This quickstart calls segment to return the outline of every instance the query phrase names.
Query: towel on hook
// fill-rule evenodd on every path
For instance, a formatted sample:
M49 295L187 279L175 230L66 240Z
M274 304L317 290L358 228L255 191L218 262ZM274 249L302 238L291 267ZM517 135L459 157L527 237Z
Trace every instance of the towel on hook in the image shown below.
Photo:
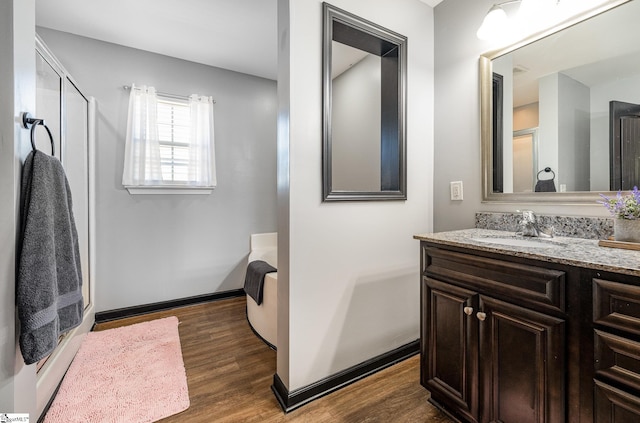
M247 295L254 299L259 306L263 300L263 291L265 274L275 272L278 270L262 260L256 260L249 263L246 274L244 286L244 289Z
M556 192L555 184L553 179L547 179L545 180L538 180L535 186L535 192Z
M20 347L26 365L34 363L50 354L57 345L59 336L80 324L83 317L82 277L77 232L72 211L72 202L70 189L61 162L56 158L35 150L28 155L23 167L21 197L21 231L16 292L16 300L20 325Z

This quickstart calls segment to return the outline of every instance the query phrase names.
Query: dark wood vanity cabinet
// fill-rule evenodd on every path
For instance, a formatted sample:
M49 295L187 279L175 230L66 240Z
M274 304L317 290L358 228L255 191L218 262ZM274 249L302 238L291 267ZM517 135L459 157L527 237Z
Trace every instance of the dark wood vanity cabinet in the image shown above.
M423 242L422 251L422 329L421 382L431 393L431 400L464 422L515 422L519 423L568 422L567 401L567 333L565 286L567 275L565 271L509 261L430 246Z
M597 273L592 277L593 301L595 387L594 422L613 423L640 422L640 285L638 278L626 277Z
M449 409L455 409L457 415L471 422L524 422L562 421L564 411L560 400L564 395L564 320L549 316L430 278L425 278L428 320L428 337L426 370L423 375L423 384L431 391L433 399ZM480 416L480 402L483 412Z
M567 247L569 253L546 256L546 251L487 247L474 244L475 230L469 230L468 235L464 231L420 236L421 246L421 383L431 394L430 401L462 422L481 423L640 423L640 281L637 255L598 249L594 243L581 240Z

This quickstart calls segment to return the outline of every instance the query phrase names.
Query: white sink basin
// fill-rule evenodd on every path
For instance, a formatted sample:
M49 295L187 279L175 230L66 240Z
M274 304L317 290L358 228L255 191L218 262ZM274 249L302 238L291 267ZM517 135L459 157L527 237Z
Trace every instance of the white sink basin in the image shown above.
M478 237L470 239L473 241L490 244L496 244L508 246L539 248L554 248L563 247L564 245L560 243L554 242L548 239L534 238L506 237Z

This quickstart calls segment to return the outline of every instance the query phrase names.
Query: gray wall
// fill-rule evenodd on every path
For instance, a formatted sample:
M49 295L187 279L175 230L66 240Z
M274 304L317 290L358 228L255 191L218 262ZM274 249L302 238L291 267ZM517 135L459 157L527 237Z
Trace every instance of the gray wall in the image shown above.
M352 191L380 191L381 179L381 58L369 53L365 58L332 80L331 106L332 110L331 131L332 165L332 189Z
M37 32L75 79L84 93L95 97L97 102L96 131L96 310L101 311L241 288L243 281L251 233L276 231L276 85L273 81L38 27ZM128 93L122 87L133 83L151 85L159 91L184 95L195 93L214 96L215 101L215 137L218 186L211 195L130 195L121 185L128 99Z
M482 204L480 129L479 71L478 60L481 54L499 47L499 43L484 42L477 39L476 32L489 8L493 5L494 0L446 0L434 8L435 35L435 123L434 213L434 231L474 227L475 211L514 211L523 207L518 204ZM574 215L607 216L605 209L596 203L592 206L580 205L553 205L527 204L526 207L540 213ZM464 181L464 201L451 201L449 197L449 181Z

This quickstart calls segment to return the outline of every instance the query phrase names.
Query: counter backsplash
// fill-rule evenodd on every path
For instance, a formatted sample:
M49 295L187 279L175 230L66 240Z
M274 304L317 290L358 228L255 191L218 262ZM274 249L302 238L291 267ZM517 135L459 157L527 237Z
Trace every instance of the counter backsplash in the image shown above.
M537 215L539 227L545 231L553 227L553 234L557 236L572 237L590 239L606 239L613 235L613 218L564 216ZM475 228L518 232L520 229L519 224L522 218L522 213L494 212L477 212L475 216Z

